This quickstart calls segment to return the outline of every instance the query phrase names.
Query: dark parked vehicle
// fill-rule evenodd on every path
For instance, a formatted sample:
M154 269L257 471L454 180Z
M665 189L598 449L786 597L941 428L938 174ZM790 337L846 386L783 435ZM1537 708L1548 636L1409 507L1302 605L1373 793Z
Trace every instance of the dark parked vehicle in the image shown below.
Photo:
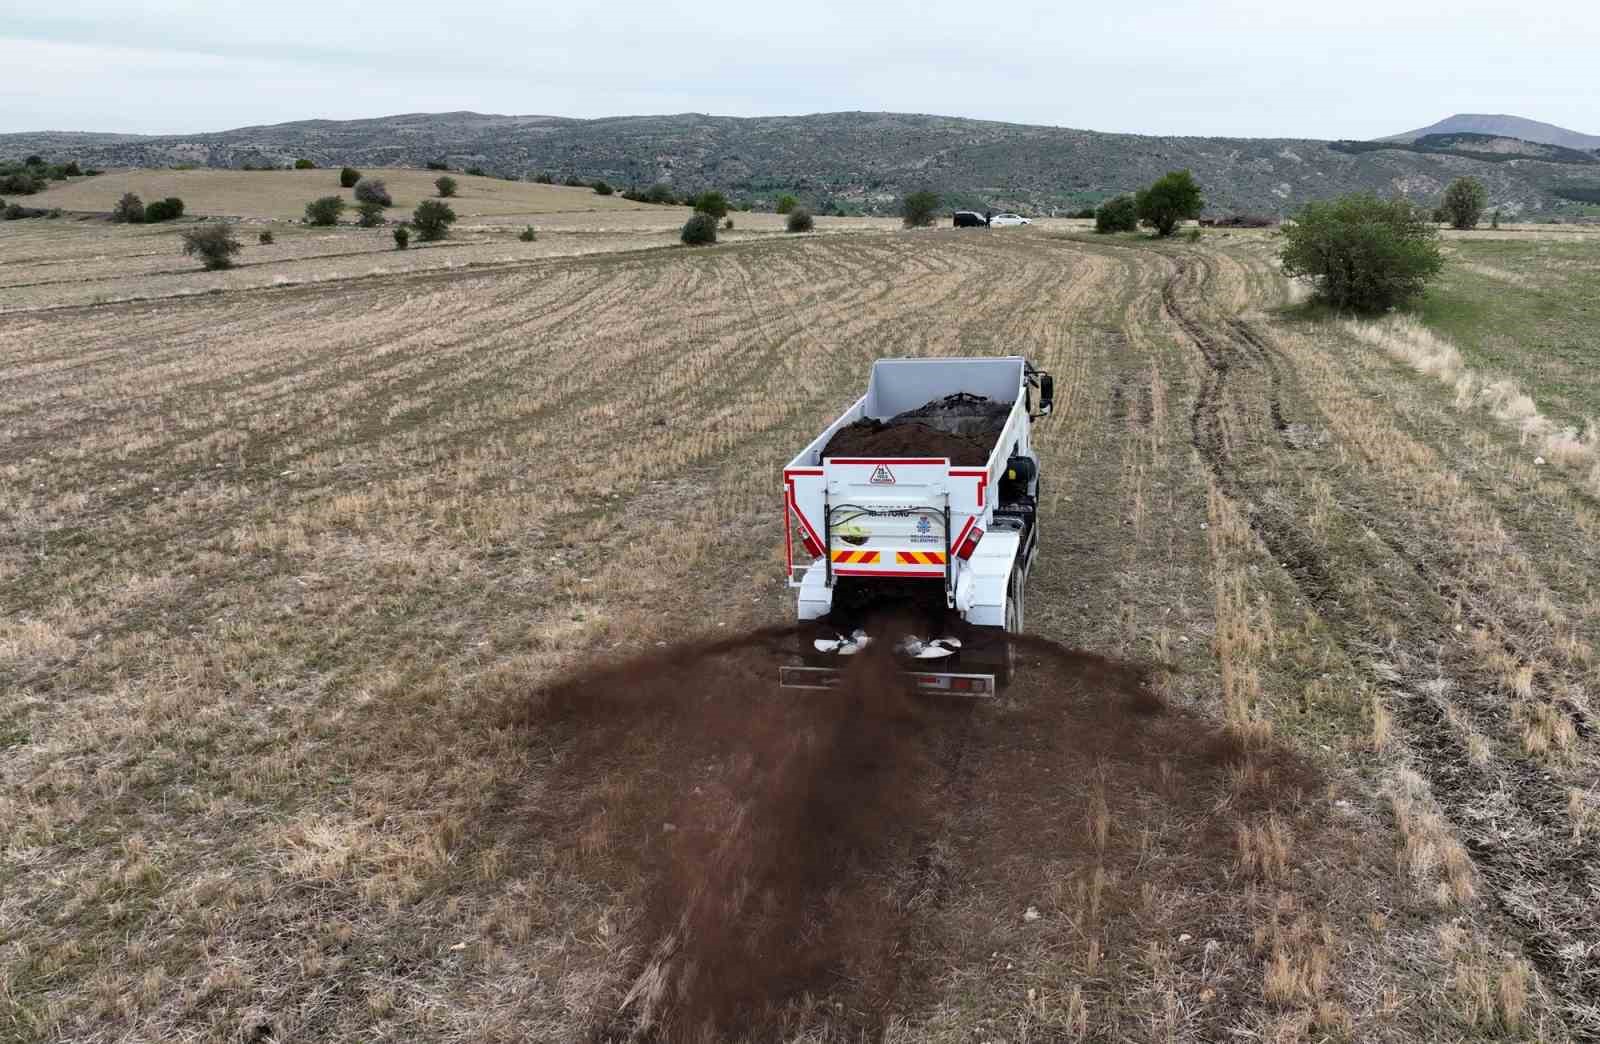
M984 215L969 211L955 211L953 219L954 227L960 228L965 227L987 227L988 223Z

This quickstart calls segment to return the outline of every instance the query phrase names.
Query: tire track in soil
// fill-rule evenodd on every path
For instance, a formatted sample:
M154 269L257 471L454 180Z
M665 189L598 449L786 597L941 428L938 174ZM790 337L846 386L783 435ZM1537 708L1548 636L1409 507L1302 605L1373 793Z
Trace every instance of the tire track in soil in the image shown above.
M1277 433L1286 431L1280 400L1281 376L1271 347L1243 318L1225 319L1221 337L1201 322L1180 299L1178 284L1198 268L1195 290L1203 298L1213 270L1207 260L1185 258L1161 290L1168 313L1204 356L1207 370L1190 417L1192 442L1224 493L1329 627L1348 657L1398 690L1397 716L1418 759L1418 768L1463 841L1504 925L1558 999L1558 1006L1574 1039L1600 1042L1600 889L1592 869L1600 866L1600 843L1595 838L1564 840L1570 828L1558 811L1566 801L1560 787L1528 760L1496 759L1497 776L1487 780L1471 767L1467 749L1446 715L1444 698L1426 696L1426 684L1449 672L1455 690L1472 697L1464 709L1492 736L1514 734L1501 702L1448 636L1443 625L1409 611L1402 643L1409 663L1433 664L1432 674L1375 664L1359 636L1380 633L1377 620L1362 618L1338 600L1329 565L1289 521L1261 509L1249 483L1233 465L1222 417L1232 371L1241 364L1259 366L1267 374L1269 416ZM1362 514L1361 522L1436 595L1471 607L1471 598L1409 551L1387 522ZM1495 831L1486 811L1504 806L1507 799L1515 809L1515 833ZM1381 573L1381 563L1365 560L1360 569L1374 575Z

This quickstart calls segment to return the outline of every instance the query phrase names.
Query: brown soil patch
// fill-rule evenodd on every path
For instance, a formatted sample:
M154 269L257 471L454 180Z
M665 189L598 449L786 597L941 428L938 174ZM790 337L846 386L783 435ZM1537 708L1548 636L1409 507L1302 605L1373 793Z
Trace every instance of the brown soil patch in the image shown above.
M815 693L777 690L775 678L780 651L793 643L793 628L772 628L592 667L534 694L515 714L519 727L571 730L563 774L577 790L604 776L617 800L581 807L570 822L541 824L538 830L570 831L577 846L603 844L612 850L615 880L633 885L635 959L590 1031L593 1041L767 1039L807 1030L824 1039L879 1039L895 1010L916 1002L924 980L908 936L920 910L942 903L951 883L933 840L947 830L966 748L1005 749L1011 765L995 782L1017 786L1016 766L1037 767L1046 748L1054 766L1081 765L1074 800L1084 802L1093 772L1119 809L1139 791L1167 793L1213 820L1186 858L1229 858L1236 821L1270 803L1271 793L1303 786L1309 774L1276 754L1251 771L1251 797L1218 815L1209 804L1253 755L1202 723L1167 712L1146 669L1027 636L1021 643L1035 676L1026 698L1038 701L996 727L977 700L934 701L908 692L882 642L852 660L841 689ZM985 823L995 864L1049 842L1014 808ZM1093 852L1092 830L1081 831L1076 846ZM603 823L604 841L585 841ZM1055 782L1039 774L1041 794ZM966 759L968 773L985 759Z

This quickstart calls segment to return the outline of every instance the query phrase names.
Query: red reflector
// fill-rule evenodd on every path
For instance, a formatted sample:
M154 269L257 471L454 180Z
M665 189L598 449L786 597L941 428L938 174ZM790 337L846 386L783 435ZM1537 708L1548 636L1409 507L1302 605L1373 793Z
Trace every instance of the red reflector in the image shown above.
M963 560L969 559L975 551L977 546L984 534L984 530L975 525L956 552L957 556Z
M814 558L822 557L822 550L812 539L809 534L803 533L802 538L803 546L807 554Z

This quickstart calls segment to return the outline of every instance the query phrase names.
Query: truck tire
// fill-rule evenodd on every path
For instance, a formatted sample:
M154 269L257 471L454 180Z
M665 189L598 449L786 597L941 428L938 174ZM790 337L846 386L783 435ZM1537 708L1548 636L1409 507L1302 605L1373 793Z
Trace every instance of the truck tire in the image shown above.
M1007 588L1004 631L1009 634L1021 634L1025 627L1025 609L1021 568L1020 564L1013 569ZM1012 643L1004 640L1001 663L996 673L997 687L1004 688L1011 684L1017 674L1017 647Z

